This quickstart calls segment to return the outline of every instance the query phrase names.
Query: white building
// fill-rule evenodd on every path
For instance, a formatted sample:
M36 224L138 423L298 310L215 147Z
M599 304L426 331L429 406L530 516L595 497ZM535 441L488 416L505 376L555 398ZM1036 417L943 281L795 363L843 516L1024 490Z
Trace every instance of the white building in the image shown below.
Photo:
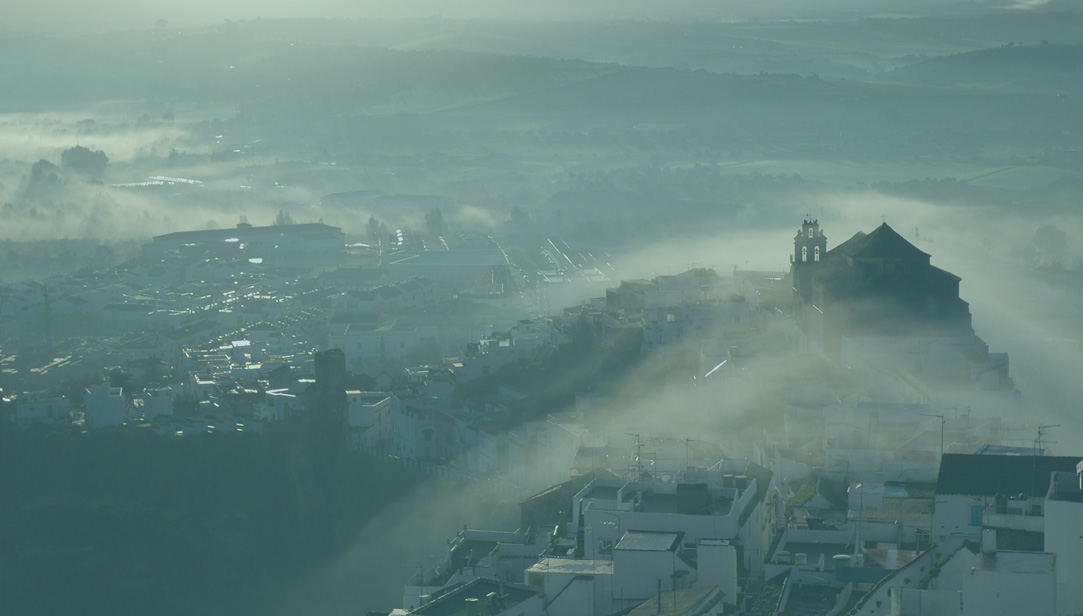
M592 616L612 613L632 601L626 603L622 601L621 589L614 586L614 563L610 560L596 560L544 557L525 572L525 582L537 590L548 613L566 616Z
M149 422L153 422L156 417L163 415L172 415L174 399L184 392L184 387L180 385L172 385L168 387L149 389L143 394L143 419Z
M535 563L546 547L551 528L531 533L476 530L464 528L448 543L446 557L440 563L428 570L422 569L403 586L403 607L407 610L413 610L431 601L445 589L483 579L513 582L524 579L524 572Z
M1053 473L1044 505L1044 550L1056 554L1057 562L1056 588L1058 615L1063 616L1083 614L1083 586L1080 582L1080 576L1083 571L1083 461L1076 465L1076 473Z
M612 549L614 577L613 584L621 589L621 595L627 599L643 600L654 596L658 589L671 590L690 587L695 568L683 554L685 534L680 531L655 531L629 530L624 533L620 540Z
M667 532L682 532L685 545L695 545L704 540L725 540L740 550L741 566L756 576L760 575L776 524L777 494L772 488L772 473L745 460L726 460L702 471L701 480L675 482L651 481L627 482L618 480L594 479L573 498L573 524L582 528L582 554L588 559L612 557L614 548L628 530Z
M371 366L379 366L387 362L404 361L412 351L424 344L435 344L439 336L439 329L435 325L411 324L403 320L391 320L380 323L332 323L329 335L329 347L341 349L350 365Z
M98 429L122 425L125 421L127 404L123 396L123 388L98 385L93 385L87 388L84 400L85 404L85 417L87 428Z
M350 428L365 430L375 425L379 415L388 413L392 405L397 403L397 398L390 392L364 392L357 390L347 390L346 394L347 402L347 423Z
M304 397L285 389L277 389L265 391L265 403L263 407L256 409L255 419L262 421L279 421L284 419L289 415L303 411L304 407Z
M1004 528L1022 532L1039 533L1044 532L1045 523L1044 516L1046 496L1050 489L1052 473L1075 473L1077 466L1083 458L1075 456L1069 457L1030 455L983 455L945 454L942 460L936 488L934 519L934 534L938 543L950 537L960 537L976 540L981 539L982 528Z
M18 401L15 406L15 411L10 418L12 423L21 428L40 427L48 427L62 425L70 422L70 402L64 398L54 398L45 400L30 400Z
M939 562L937 570L925 574L925 588L904 588L892 594L891 600L884 605L865 606L862 613L908 616L1009 616L1020 614L1043 616L1057 616L1056 554L1036 552L997 551L995 545L985 545L978 551L972 543L961 547ZM891 611L882 609L891 605Z

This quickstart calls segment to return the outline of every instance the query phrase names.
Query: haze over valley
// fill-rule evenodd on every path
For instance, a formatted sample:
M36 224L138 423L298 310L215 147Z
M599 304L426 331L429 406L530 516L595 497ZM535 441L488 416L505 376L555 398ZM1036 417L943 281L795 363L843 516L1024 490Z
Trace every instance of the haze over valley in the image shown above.
M16 13L0 29L0 506L0 614L102 613L431 614L490 584L527 613L623 614L654 596L654 577L620 560L659 533L685 533L654 551L674 551L667 582L674 604L704 589L698 614L749 613L791 584L824 587L822 598L793 593L794 608L822 601L825 615L950 592L977 592L959 573L989 549L982 529L999 532L1001 551L1046 564L1054 593L1032 591L1038 613L1069 614L1083 606L1069 580L1083 564L1053 539L1075 531L1056 517L1071 456L1080 456L1083 347L1083 16L1077 3L711 3L689 2L313 4L195 3L173 13L119 1L95 9L44 2ZM1027 509L1044 520L1005 529L980 512L959 532L938 531L956 482L983 444L1044 460ZM837 546L884 577L848 577L841 559L814 575L782 548L815 527L806 517L854 534ZM709 485L714 530L649 521L651 498L682 500L692 484ZM558 576L534 562L574 571L589 562L593 608L544 590ZM810 491L830 497L839 485L841 519L809 508ZM864 506L869 485L886 501L905 483L910 504ZM902 571L909 561L947 572L940 585ZM732 556L712 541L738 546L733 573L710 568ZM723 537L726 500L740 529Z

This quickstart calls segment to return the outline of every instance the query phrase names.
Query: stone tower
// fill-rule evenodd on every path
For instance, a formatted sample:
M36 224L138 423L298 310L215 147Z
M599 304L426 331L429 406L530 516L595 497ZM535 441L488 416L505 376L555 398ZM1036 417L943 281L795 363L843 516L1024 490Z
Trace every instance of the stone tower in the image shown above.
M810 301L812 288L812 273L826 255L826 237L816 220L805 219L794 240L794 252L791 258L791 269L796 305Z

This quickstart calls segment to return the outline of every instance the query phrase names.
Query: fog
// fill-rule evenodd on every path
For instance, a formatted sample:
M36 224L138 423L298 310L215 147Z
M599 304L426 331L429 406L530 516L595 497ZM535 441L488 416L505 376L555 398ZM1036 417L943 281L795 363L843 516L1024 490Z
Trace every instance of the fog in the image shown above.
M837 412L849 391L871 404L924 404L916 454L971 453L980 436L958 422L1005 422L1000 444L1027 447L1043 425L1043 447L1059 456L1079 456L1083 355L1083 222L1082 217L1083 12L1068 1L980 2L563 2L197 2L170 6L122 0L93 4L52 0L10 8L0 31L0 368L0 435L9 446L0 497L15 521L0 538L0 553L15 553L29 565L0 564L26 614L70 610L56 585L71 585L109 613L233 613L243 604L265 614L391 612L413 574L440 571L452 539L463 529L516 530L521 500L571 477L578 448L608 448L610 472L632 478L638 439L670 439L734 461L807 446L787 415L802 396L837 396ZM877 297L856 292L826 316L798 280L802 222L826 235L824 267L856 267L836 246L886 225L939 269L961 278L958 292L917 288L928 324L905 322ZM123 386L123 409L103 427L92 388ZM936 330L938 311L963 300L976 340L959 328ZM855 475L892 481L857 460L881 446L868 434L853 443ZM947 450L936 451L926 423L952 414ZM394 402L343 402L343 391L378 391ZM341 351L341 373L316 364L315 352ZM911 264L898 265L922 283L947 279ZM60 415L41 416L40 401L63 403ZM810 451L811 467L828 468L824 451ZM828 274L808 289L833 293ZM967 381L944 386L940 369ZM783 500L800 486L778 485Z
M8 29L31 27L72 31L124 27L147 27L159 20L186 26L201 25L226 20L299 18L394 19L427 18L437 16L460 19L558 20L641 19L659 20L701 18L724 20L758 17L817 17L874 13L896 14L922 14L932 8L948 13L977 12L970 2L945 3L913 2L901 7L893 3L850 0L825 0L814 4L796 1L773 2L760 6L732 1L681 0L662 7L650 1L622 2L603 0L588 4L560 1L541 4L515 0L497 3L463 0L448 3L429 0L347 2L343 0L320 0L313 2L257 2L253 0L231 0L225 3L195 2L181 6L160 6L132 0L113 0L91 7L67 0L48 0L14 9L5 22ZM1018 2L1010 8L1018 10L1034 10L1057 4L1048 0ZM977 3L979 10L996 3Z

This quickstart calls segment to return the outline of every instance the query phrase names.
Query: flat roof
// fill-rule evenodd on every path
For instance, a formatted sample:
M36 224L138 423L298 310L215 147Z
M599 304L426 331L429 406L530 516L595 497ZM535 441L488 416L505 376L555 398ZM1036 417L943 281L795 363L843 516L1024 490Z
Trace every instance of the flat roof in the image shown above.
M680 616L688 614L696 615L714 613L711 608L721 599L721 593L716 585L677 590L662 591L660 595L661 601L656 597L647 600L631 611L628 616ZM690 611L701 605L706 609Z
M684 538L684 531L671 532L659 531L627 530L614 548L616 550L641 551L674 551Z
M619 486L614 486L594 485L591 489L585 496L585 498L612 500L616 501L620 488Z
M606 560L573 559L563 558L543 558L529 568L528 572L542 573L589 575L613 575L613 561Z
M1053 572L1056 555L1049 553L1015 552L1000 551L993 554L984 554L982 560L982 569L986 571L994 571L1016 573L1030 573L1039 574Z
M486 602L490 593L494 593L495 597L506 610L520 603L537 596L537 589L529 586L481 578L450 589L428 603L414 610L410 614L430 616L450 616L467 615L470 610L467 599L478 599L477 606L487 614L490 610Z

